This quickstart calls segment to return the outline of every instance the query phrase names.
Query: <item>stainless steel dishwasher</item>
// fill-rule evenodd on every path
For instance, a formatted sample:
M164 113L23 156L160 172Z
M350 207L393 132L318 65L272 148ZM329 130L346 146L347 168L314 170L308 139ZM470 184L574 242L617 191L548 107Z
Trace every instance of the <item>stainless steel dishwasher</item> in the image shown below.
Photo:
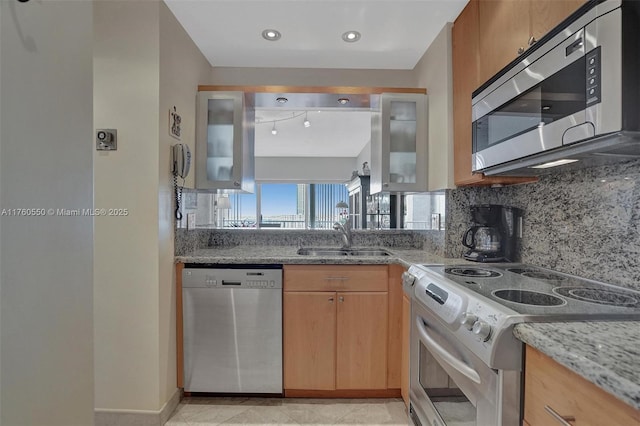
M187 264L183 270L183 311L184 391L189 392L282 394L282 265L209 265Z

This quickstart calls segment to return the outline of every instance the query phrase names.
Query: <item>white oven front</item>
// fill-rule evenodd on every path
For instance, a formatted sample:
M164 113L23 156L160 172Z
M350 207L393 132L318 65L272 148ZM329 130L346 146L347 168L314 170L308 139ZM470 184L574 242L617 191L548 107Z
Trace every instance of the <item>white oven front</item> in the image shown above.
M448 325L438 319L430 309L414 299L412 303L410 350L410 415L414 424L424 426L516 426L521 424L521 371L495 370L489 367L458 340Z

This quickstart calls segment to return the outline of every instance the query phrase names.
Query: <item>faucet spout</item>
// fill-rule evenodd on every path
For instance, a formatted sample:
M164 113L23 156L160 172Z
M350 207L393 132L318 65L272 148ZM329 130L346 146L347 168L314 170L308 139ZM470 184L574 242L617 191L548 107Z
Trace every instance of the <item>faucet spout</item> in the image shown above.
M352 243L352 239L351 226L349 220L343 224L339 222L334 222L333 229L340 232L343 240L343 244L342 248L346 249L351 248Z

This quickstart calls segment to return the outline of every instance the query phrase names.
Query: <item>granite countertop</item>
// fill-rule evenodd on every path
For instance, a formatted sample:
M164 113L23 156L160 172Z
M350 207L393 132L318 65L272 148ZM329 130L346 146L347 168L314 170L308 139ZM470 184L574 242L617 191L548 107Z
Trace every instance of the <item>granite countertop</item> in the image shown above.
M309 256L297 254L298 247L292 246L259 246L241 245L233 247L199 249L186 256L176 256L175 261L183 263L257 263L308 264L398 264L408 267L413 264L438 264L469 263L460 259L445 258L419 249L404 249L382 248L392 254L388 256Z
M517 338L548 356L569 369L635 408L640 410L640 321L615 321L607 322L594 322L530 323L519 324L514 327L514 334Z

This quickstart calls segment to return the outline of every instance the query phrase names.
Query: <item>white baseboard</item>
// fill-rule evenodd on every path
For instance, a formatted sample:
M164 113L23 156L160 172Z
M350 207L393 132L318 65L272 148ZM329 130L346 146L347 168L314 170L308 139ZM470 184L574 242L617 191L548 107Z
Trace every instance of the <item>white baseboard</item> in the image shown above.
M94 426L163 426L168 420L179 403L181 394L180 389L176 389L173 395L164 405L161 409L156 411L150 410L129 410L107 409L94 409Z

